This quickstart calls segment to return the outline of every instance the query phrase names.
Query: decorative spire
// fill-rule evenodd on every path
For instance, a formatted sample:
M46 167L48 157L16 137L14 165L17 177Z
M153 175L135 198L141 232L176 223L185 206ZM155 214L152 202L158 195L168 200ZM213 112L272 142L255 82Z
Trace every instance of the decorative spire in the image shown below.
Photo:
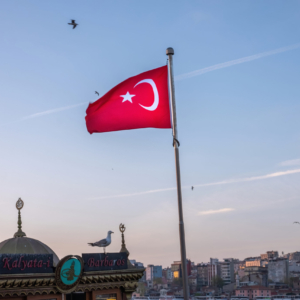
M121 237L122 235L122 244L120 252L126 252L127 254L127 259L129 255L130 254L126 247L125 243L124 234L124 233L126 229L125 225L121 223L119 226L119 229L122 234Z
M22 227L21 212L20 212L24 205L24 203L22 199L20 197L16 203L16 207L18 211L18 230L14 235L15 239L17 237L23 237L27 235L22 231Z

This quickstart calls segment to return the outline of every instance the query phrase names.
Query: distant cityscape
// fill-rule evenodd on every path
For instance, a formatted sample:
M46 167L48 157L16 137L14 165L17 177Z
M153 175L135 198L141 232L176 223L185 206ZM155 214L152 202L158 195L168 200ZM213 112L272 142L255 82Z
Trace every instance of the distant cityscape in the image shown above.
M300 252L295 252L286 254L275 251L269 251L259 256L249 257L242 260L231 258L226 258L222 260L215 258L210 258L210 261L206 263L197 263L187 260L187 269L190 296L201 297L234 299L260 299L283 298L299 298L300 292ZM130 260L131 264L138 268L145 268L145 272L138 285L138 286L132 298L151 297L157 298L179 297L183 296L182 279L182 272L181 261L174 261L170 267L164 268L158 265L148 265L145 267L143 263Z

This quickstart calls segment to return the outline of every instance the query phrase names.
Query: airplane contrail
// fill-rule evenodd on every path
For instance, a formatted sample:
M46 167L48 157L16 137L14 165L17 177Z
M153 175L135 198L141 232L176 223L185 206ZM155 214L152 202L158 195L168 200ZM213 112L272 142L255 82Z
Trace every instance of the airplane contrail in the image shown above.
M82 102L80 103L68 106L60 107L61 108L52 109L37 113L33 114L23 117L20 119L6 123L2 124L0 124L0 126L5 125L7 125L21 122L25 121L29 119L35 118L50 114L56 113L62 111L67 110L78 107L84 105L88 104L90 102Z
M235 179L231 179L222 181L209 183L193 185L195 187L202 187L229 184L243 182L248 182L267 179L293 174L300 173L300 169L293 169L295 170L290 170L272 173L264 175L251 177ZM95 197L89 198L89 201L90 200L117 198L135 196L139 195L143 195L152 193L156 193L174 190L176 190L176 187L171 187L173 188L168 188L152 190L127 194L122 194L109 196ZM189 189L192 187L190 186L183 186L182 189Z
M218 64L208 67L197 70L187 73L175 76L175 80L177 81L185 79L204 74L205 73L232 66L235 65L243 63L262 58L268 56L296 49L300 47L300 46L299 42L298 44L280 48L266 52L261 53L230 61Z
M272 173L260 176L251 177L238 179L232 179L216 182L203 184L193 185L195 187L197 186L202 187L215 185L219 185L235 183L242 182L248 182L253 181L266 179L271 178L288 175L291 174L300 173L300 169L293 169L295 170L290 170Z
M73 105L62 107L54 109L52 109L37 113L33 114L32 114L28 116L23 117L20 121L21 121L33 118L39 117L45 115L54 113L62 111L67 110L84 105L88 104L88 102L83 102Z
M204 74L205 73L232 66L234 65L243 63L254 60L264 57L284 52L296 49L300 47L300 44L296 44L290 46L279 48L274 50L253 55L219 64L197 70L187 73L175 76L175 80L177 81ZM30 115L24 117L19 120L8 123L9 124L23 121L29 119L39 117L44 115L56 113L62 111L71 109L89 103L87 102L83 102L78 104L62 107L41 112Z

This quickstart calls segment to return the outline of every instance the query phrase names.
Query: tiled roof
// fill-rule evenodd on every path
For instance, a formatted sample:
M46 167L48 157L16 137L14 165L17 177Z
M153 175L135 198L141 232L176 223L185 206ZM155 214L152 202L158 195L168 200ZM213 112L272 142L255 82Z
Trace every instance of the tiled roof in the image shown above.
M237 290L271 290L270 288L263 286L255 285L257 286L246 286L238 288Z

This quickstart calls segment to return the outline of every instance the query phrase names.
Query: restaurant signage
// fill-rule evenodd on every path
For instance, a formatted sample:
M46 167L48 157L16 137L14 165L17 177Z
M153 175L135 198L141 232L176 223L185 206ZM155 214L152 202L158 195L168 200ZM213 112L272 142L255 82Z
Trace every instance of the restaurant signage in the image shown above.
M56 269L55 274L56 285L58 290L63 293L70 293L76 289L82 277L83 273L83 261L81 257L79 256L74 255L69 255L60 260L59 262Z
M53 254L0 254L0 274L13 274L34 273L53 273Z
M95 271L116 270L127 269L127 253L123 252L119 252L121 253L96 253L82 254L82 256L84 263L84 271L86 272Z

